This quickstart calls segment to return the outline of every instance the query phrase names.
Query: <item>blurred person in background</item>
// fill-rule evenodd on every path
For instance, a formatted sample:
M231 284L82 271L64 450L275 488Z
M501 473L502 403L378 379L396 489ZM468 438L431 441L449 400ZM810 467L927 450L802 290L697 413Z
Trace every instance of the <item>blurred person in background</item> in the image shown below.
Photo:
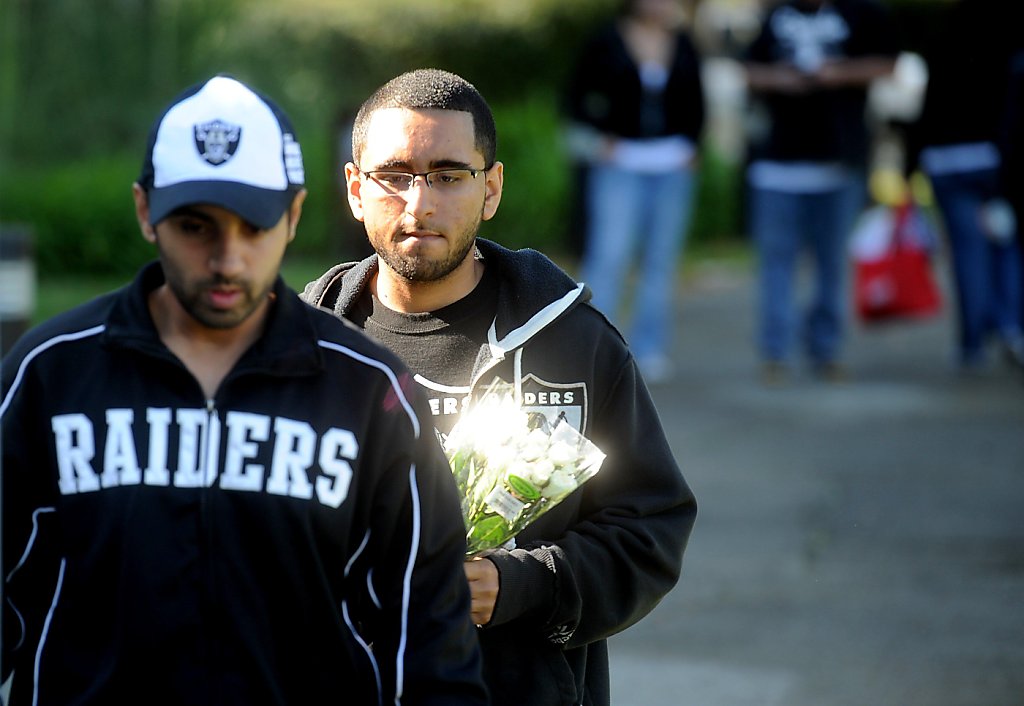
M1009 363L1024 369L1024 334L1021 329L1024 282L1018 239L1018 223L1005 178L1014 168L1004 156L1008 114L1013 62L1024 44L1019 21L1024 13L1015 5L993 0L959 0L948 13L943 29L927 56L929 76L922 113L912 131L912 154L917 154L917 164L929 178L945 227L956 295L958 322L956 361L961 371L970 372L986 367L986 344L995 339Z
M615 321L622 314L625 284L635 260L639 264L627 338L648 383L667 381L674 369L671 353L673 307L677 271L691 217L694 198L699 142L705 115L700 59L685 27L684 3L680 0L626 0L619 16L584 45L567 89L570 152L584 161L586 227L581 268L582 278L593 290L593 304Z
M749 90L763 104L768 122L762 135L753 136L747 178L749 193L749 226L758 258L757 323L756 342L764 382L773 384L784 380L792 363L793 348L798 337L813 371L825 380L840 380L846 375L841 360L847 302L844 287L847 264L846 239L866 199L866 170L869 153L869 135L865 120L867 89L873 80L892 73L898 48L894 27L884 7L873 0L787 0L772 6L763 20L760 33L746 52L745 65ZM806 248L813 259L813 294L802 317L795 302L799 259Z
M1017 226L1017 250L1024 273L1024 191L1024 48L1016 50L1011 60L1010 83L1005 117L1001 131L1000 145L1002 160L1001 174L1007 199L1013 207ZM1024 287L1021 289L1021 325L1024 330Z

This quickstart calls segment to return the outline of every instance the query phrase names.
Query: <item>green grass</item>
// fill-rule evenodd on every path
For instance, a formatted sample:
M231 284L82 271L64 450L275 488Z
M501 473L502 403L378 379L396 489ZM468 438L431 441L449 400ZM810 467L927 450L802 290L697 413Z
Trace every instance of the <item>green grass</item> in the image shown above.
M127 279L115 276L48 275L40 277L37 285L36 306L32 321L33 325L125 284ZM684 271L708 262L731 267L743 268L748 267L752 256L749 242L740 239L710 243L696 242L688 245L683 262ZM305 284L320 275L334 263L328 260L303 256L288 256L282 266L282 274L286 282L300 292ZM577 271L577 263L568 259L556 258L560 265L571 273Z
M125 279L112 276L99 277L93 276L70 276L41 276L37 282L36 305L32 323L36 324L48 319L57 314L70 309L95 297L118 287L125 283Z

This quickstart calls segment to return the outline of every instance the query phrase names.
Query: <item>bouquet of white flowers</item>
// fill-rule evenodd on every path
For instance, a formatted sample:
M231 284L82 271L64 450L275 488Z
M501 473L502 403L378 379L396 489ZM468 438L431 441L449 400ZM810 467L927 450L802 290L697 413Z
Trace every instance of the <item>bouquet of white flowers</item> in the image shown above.
M552 425L542 413L526 413L507 390L493 386L478 402L467 409L446 439L444 447L462 498L462 510L467 532L467 555L471 556L506 544L528 525L597 473L605 457L599 449L562 418Z

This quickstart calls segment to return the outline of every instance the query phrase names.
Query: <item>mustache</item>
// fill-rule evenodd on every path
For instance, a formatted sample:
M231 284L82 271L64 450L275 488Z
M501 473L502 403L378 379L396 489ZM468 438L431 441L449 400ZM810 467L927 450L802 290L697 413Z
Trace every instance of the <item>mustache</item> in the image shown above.
M444 232L427 223L419 220L407 221L398 227L398 232L402 234L409 234L417 232L425 232L440 233Z
M240 278L235 278L223 276L218 274L211 277L203 282L202 285L204 288L215 287L228 287L245 288L247 284L247 280Z

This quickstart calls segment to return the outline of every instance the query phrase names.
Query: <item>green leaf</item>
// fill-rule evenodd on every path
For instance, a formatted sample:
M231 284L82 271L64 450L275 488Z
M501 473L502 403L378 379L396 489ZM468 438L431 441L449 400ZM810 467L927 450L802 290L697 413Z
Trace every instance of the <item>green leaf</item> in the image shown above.
M507 522L501 517L496 515L483 518L475 523L470 534L468 545L471 551L477 551L498 546L508 539L511 531Z
M540 490L528 481L518 476L510 474L507 478L507 483L514 494L515 494L521 499L528 501L537 500L540 496Z

